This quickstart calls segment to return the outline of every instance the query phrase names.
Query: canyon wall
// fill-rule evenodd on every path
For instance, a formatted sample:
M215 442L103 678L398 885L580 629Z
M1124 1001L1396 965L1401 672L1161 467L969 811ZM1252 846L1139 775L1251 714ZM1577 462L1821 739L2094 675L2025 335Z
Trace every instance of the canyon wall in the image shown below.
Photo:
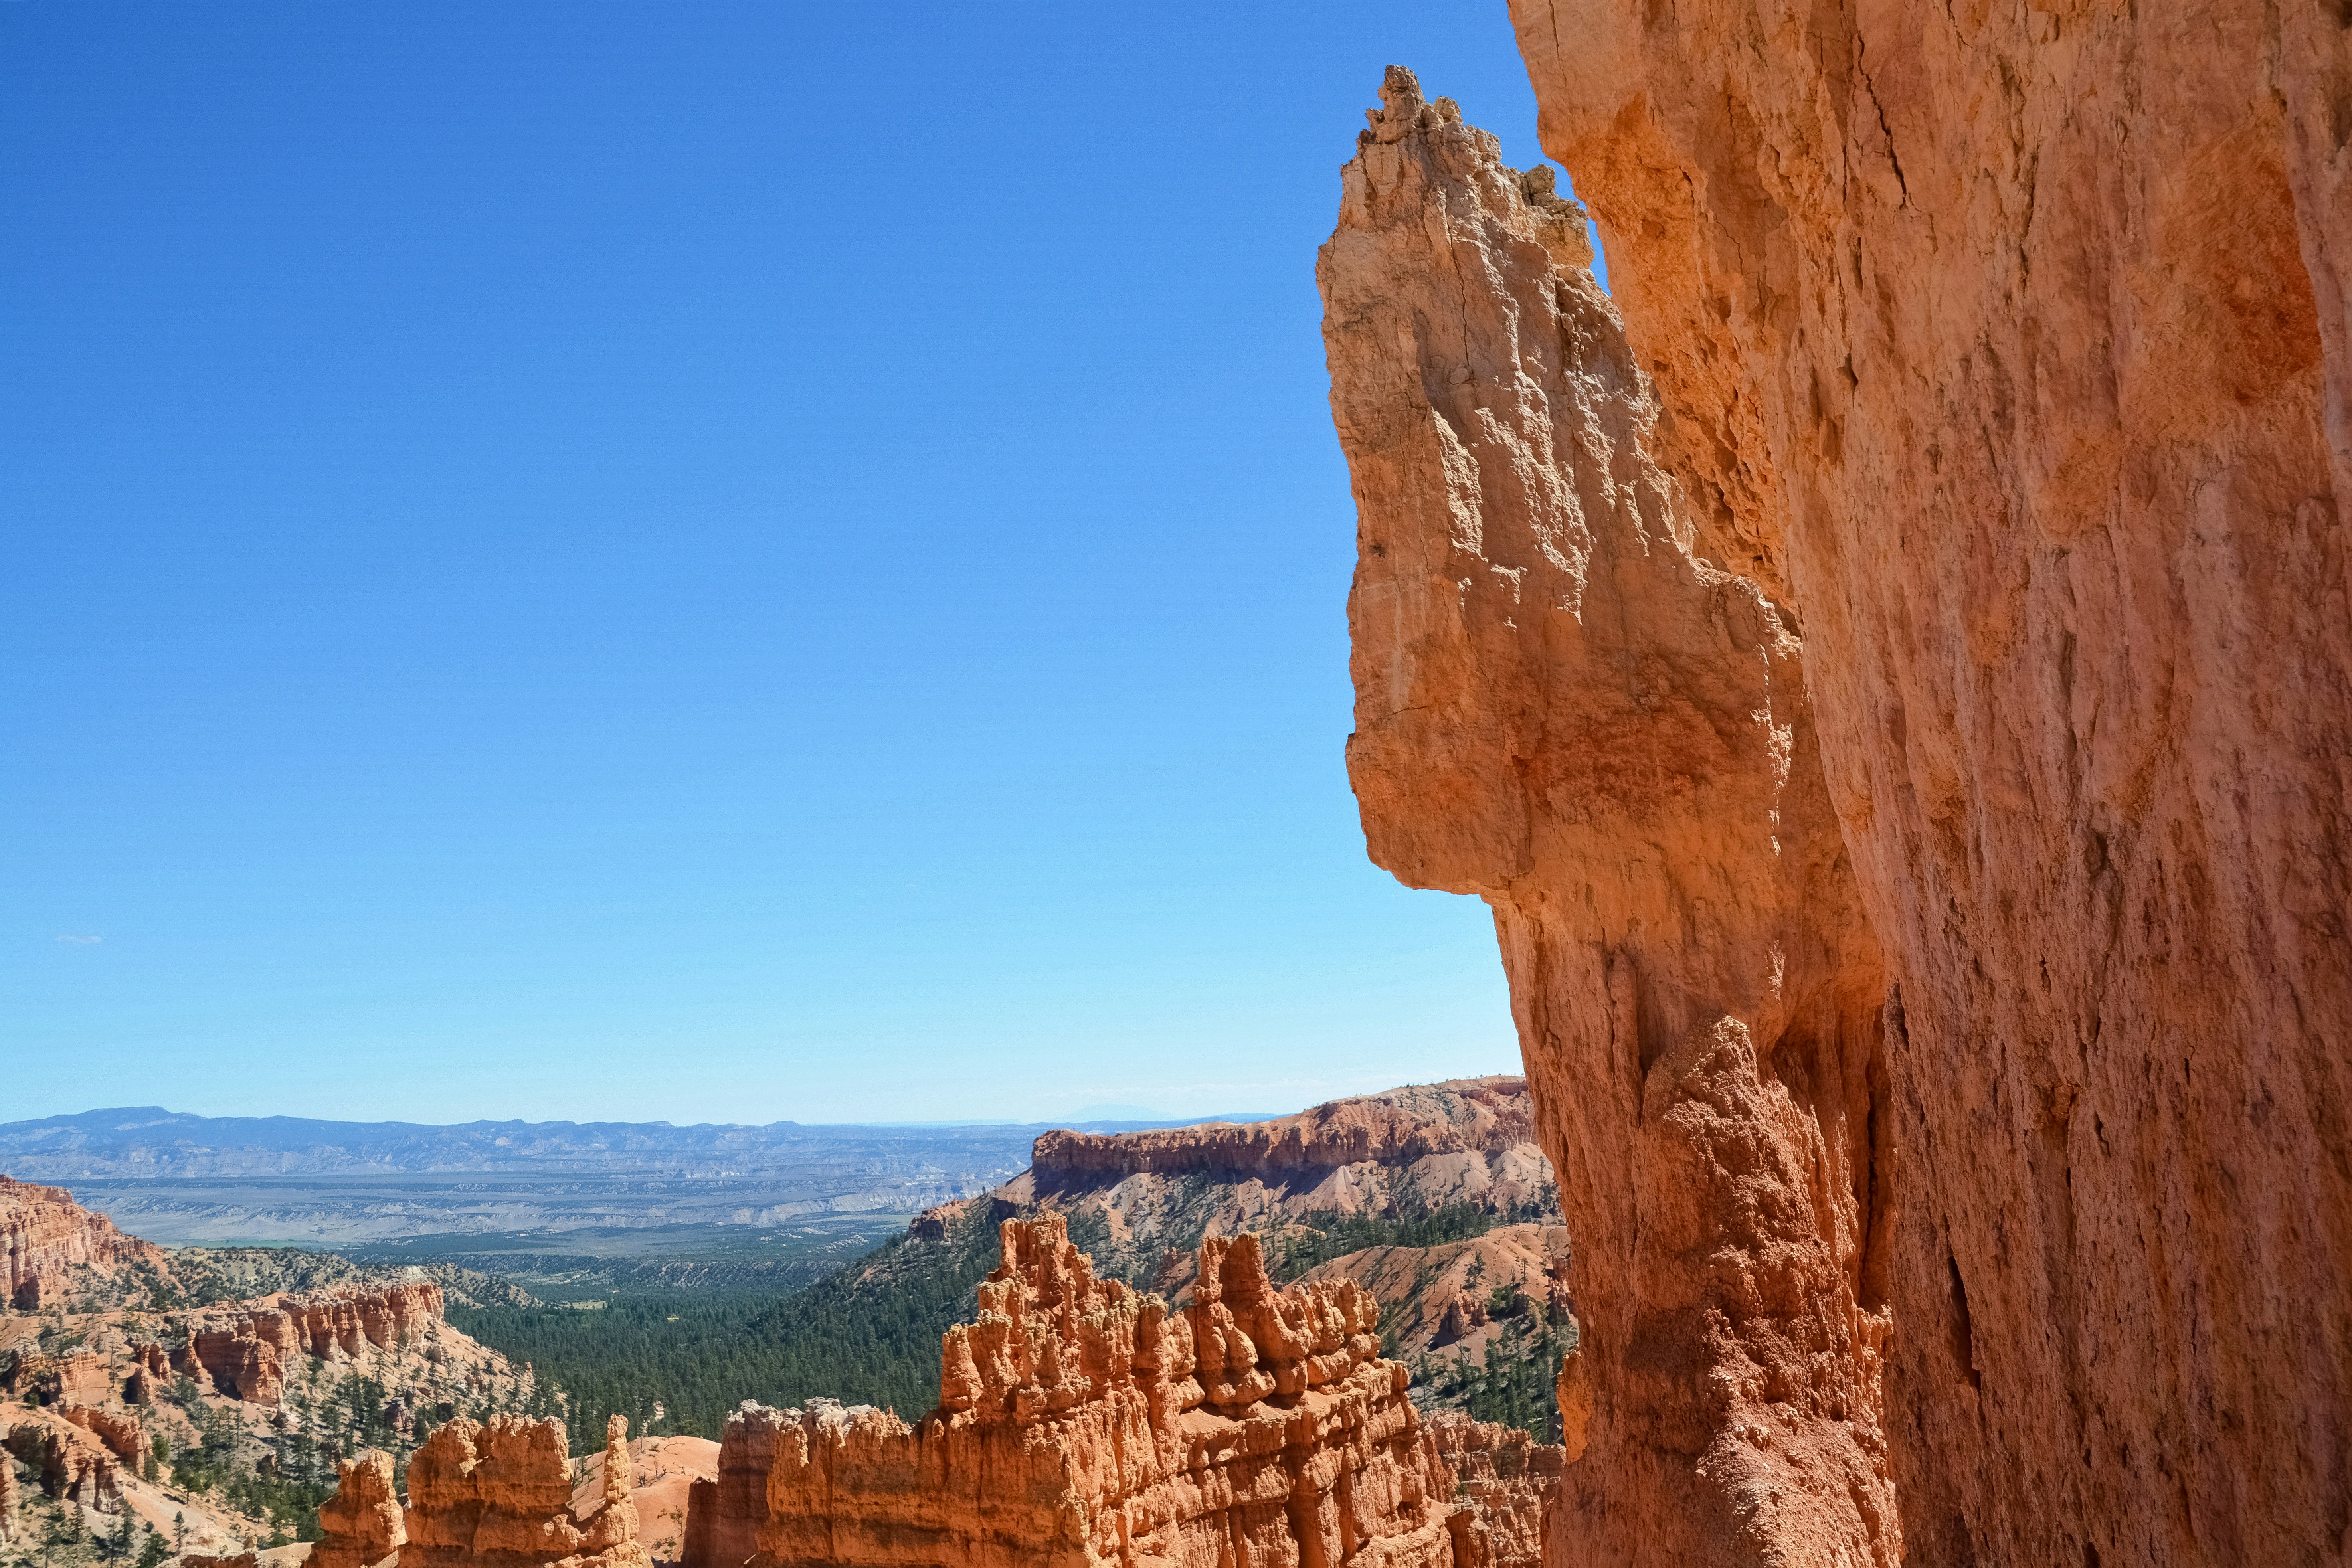
M1223 1176L1264 1175L1370 1163L1404 1164L1434 1153L1501 1152L1534 1140L1533 1104L1521 1078L1496 1077L1402 1089L1333 1101L1301 1113L1254 1123L1223 1123L1108 1134L1055 1130L1035 1139L1031 1170L1040 1189L1100 1174L1213 1173Z
M1591 1411L1554 1530L1603 1558L2140 1563L2317 1560L2352 1545L2352 626L2342 505L2351 481L2352 37L2339 5L1632 6L1618 0L1516 0L1546 148L1572 172L1609 244L1615 301L1592 294L1542 184L1465 163L1447 112L1398 89L1349 171L1339 231L1322 261L1337 418L1363 519L1351 621L1359 721L1349 758L1374 858L1409 882L1482 894L1494 905L1540 1122L1579 1247L1572 1283L1588 1337L1562 1394Z
M364 1347L395 1349L445 1316L445 1296L439 1284L416 1280L318 1297L273 1296L236 1306L209 1309L192 1316L185 1339L176 1345L141 1348L142 1365L159 1373L165 1365L222 1393L249 1402L274 1405L281 1400L286 1381L306 1353L325 1358L356 1355Z
M1822 781L1799 645L1781 609L1753 582L1697 559L1675 483L1655 458L1662 412L1591 273L1581 211L1498 160L1496 142L1396 69L1344 175L1341 220L1319 263L1335 416L1360 506L1360 566L1350 605L1358 727L1348 755L1373 857L1411 884L1480 893L1493 904L1539 1117L1574 1249L1570 1285L1581 1337L1559 1391L1569 1459L1554 1540L1597 1562L1711 1562L1840 1552L1860 1563L1900 1557L1879 1386L1887 1326L1872 1149L1881 1088L1884 979Z
M694 1489L688 1528L687 1568L880 1564L974 1568L1120 1563L1134 1568L1354 1563L1368 1568L1533 1568L1537 1526L1561 1456L1472 1422L1424 1423L1405 1395L1405 1368L1380 1358L1374 1302L1351 1282L1273 1289L1253 1235L1202 1243L1192 1302L1181 1311L1093 1273L1060 1216L1004 1222L1001 1267L981 1287L979 1318L943 1337L940 1407L913 1425L888 1412L818 1401L789 1412L748 1405L726 1426L717 1483Z
M0 1300L20 1310L37 1310L87 1270L106 1276L129 1264L143 1264L168 1274L166 1256L159 1247L122 1233L108 1216L79 1206L66 1189L23 1183L0 1174Z

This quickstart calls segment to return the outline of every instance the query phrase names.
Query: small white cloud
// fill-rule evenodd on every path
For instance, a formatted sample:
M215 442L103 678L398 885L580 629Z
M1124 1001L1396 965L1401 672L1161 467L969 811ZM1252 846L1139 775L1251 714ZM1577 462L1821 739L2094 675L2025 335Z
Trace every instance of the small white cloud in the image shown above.
M83 934L61 934L55 939L58 942L79 945L94 945L102 943L103 938L98 935Z

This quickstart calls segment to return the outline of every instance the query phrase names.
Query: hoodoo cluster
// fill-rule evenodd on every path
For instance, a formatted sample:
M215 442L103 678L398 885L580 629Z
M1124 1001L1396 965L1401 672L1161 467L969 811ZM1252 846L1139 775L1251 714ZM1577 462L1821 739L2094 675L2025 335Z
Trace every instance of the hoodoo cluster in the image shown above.
M1351 1282L1275 1289L1252 1234L1204 1241L1192 1301L1181 1310L1094 1274L1058 1215L1003 1224L1001 1265L981 1287L979 1320L943 1337L940 1407L919 1421L820 1401L784 1412L749 1405L727 1423L718 1477L690 1493L687 1568L917 1565L1213 1568L1225 1563L1383 1564L1388 1568L1517 1568L1536 1563L1543 1500L1559 1470L1560 1452L1475 1422L1423 1418L1406 1396L1406 1368L1379 1355L1377 1303Z

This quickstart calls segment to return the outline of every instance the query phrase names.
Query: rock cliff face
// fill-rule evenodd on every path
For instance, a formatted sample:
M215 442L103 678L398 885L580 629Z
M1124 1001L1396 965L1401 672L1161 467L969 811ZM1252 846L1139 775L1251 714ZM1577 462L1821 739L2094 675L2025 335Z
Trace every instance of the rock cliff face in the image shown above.
M916 1426L886 1412L820 1402L790 1412L749 1405L727 1425L717 1485L695 1489L688 1533L689 1568L813 1564L970 1565L1303 1563L1525 1564L1525 1514L1541 1510L1542 1461L1519 1465L1512 1502L1456 1504L1454 1473L1405 1394L1404 1368L1379 1358L1374 1303L1350 1282L1275 1290L1252 1236L1203 1242L1192 1303L1179 1312L1116 1281L1098 1280L1058 1217L1004 1223L1002 1266L982 1287L978 1322L951 1329L942 1342L941 1405Z
M1350 760L1375 857L1409 882L1479 892L1494 905L1541 1121L1580 1248L1574 1283L1588 1340L1570 1376L1593 1412L1554 1528L1608 1556L2098 1563L2291 1561L2340 1552L2352 1507L2352 1052L2351 623L2343 507L2352 478L2351 235L2352 37L2336 6L1781 9L1516 0L1547 148L1572 172L1607 235L1626 340L1549 226L1396 93L1356 164L1324 273L1337 414L1364 521L1352 622L1360 724Z
M159 1247L121 1233L109 1217L79 1206L66 1189L22 1183L0 1174L0 1300L22 1310L38 1310L86 1271L108 1276L127 1264L142 1263L159 1271L167 1271L166 1257Z
M443 1289L431 1281L416 1281L313 1298L276 1296L232 1307L211 1309L192 1318L185 1339L176 1344L138 1348L143 1369L159 1371L161 1363L225 1394L254 1403L275 1405L282 1398L287 1376L305 1353L321 1357L355 1356L365 1347L396 1348L446 1315Z
M373 1568L400 1550L406 1541L404 1512L394 1487L394 1466L391 1455L370 1449L352 1458L339 1461L337 1492L320 1508L319 1520L322 1536L305 1561L309 1568Z
M1075 1177L1146 1173L1278 1174L1310 1168L1328 1169L1370 1163L1402 1165L1438 1153L1501 1152L1534 1140L1533 1107L1521 1079L1501 1077L1410 1088L1329 1102L1302 1113L1255 1123L1213 1123L1192 1127L1105 1134L1057 1130L1042 1134L1034 1144L1032 1168L1041 1188Z
M1590 272L1581 213L1497 160L1496 142L1396 70L1346 177L1340 224L1321 261L1335 413L1361 510L1361 558L1350 607L1359 715L1349 759L1373 857L1410 883L1482 893L1493 904L1542 1125L1575 1251L1572 1294L1583 1337L1560 1389L1569 1469L1559 1530L1598 1561L1719 1561L1734 1551L1845 1546L1866 1561L1899 1551L1881 1415L1883 1201L1872 1178L1885 984L1822 786L1797 639L1758 584L1698 560L1673 480L1654 458L1661 411Z
M1549 1168L1536 1140L1533 1100L1524 1079L1502 1076L1415 1086L1341 1100L1270 1121L1106 1134L1051 1131L1037 1139L1032 1169L973 1205L991 1205L997 1215L1043 1207L1065 1213L1105 1273L1175 1296L1188 1289L1202 1237L1251 1231L1279 1239L1300 1223L1335 1216L1412 1217L1444 1209L1474 1210L1498 1219L1557 1219ZM943 1235L950 1215L931 1216Z
M89 1432L135 1471L143 1462L150 1449L147 1436L135 1418L129 1415L91 1406L67 1405L58 1413L73 1425Z
M408 1474L409 1498L399 1568L650 1568L650 1559L636 1536L636 1510L629 1498L625 1418L614 1415L608 1424L604 1504L583 1521L573 1518L565 1430L561 1421L497 1415L486 1425L461 1416L438 1430L415 1453Z

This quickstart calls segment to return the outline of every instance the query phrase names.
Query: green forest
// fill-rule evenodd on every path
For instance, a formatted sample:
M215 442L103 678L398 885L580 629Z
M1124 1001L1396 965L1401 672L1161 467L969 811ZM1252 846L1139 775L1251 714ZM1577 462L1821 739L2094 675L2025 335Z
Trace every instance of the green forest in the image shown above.
M598 1446L606 1414L625 1414L634 1432L720 1436L726 1418L745 1400L785 1407L819 1396L892 1409L913 1421L937 1403L940 1336L953 1323L971 1321L977 1308L975 1289L998 1262L997 1215L979 1205L936 1241L901 1235L856 1265L792 1295L709 1287L614 1291L601 1308L450 1305L451 1321L568 1394L572 1450L583 1454ZM1490 1349L1486 1365L1450 1375L1440 1392L1483 1419L1503 1421L1542 1435L1551 1427L1557 1363L1573 1343L1573 1325L1550 1326L1532 1306L1497 1301L1497 1317L1511 1317L1503 1352ZM1295 1279L1317 1265L1374 1246L1427 1247L1481 1236L1503 1218L1466 1205L1433 1209L1408 1219L1322 1214L1269 1244L1269 1273L1281 1281Z
M976 1314L976 1286L998 1262L997 1233L982 1209L940 1242L899 1237L857 1265L791 1295L692 1288L616 1294L602 1308L449 1308L452 1323L472 1337L533 1368L570 1395L572 1448L584 1454L601 1444L604 1416L614 1412L630 1417L632 1432L719 1436L727 1416L747 1399L782 1407L819 1396L885 1407L917 1420L937 1403L940 1337L948 1327Z

